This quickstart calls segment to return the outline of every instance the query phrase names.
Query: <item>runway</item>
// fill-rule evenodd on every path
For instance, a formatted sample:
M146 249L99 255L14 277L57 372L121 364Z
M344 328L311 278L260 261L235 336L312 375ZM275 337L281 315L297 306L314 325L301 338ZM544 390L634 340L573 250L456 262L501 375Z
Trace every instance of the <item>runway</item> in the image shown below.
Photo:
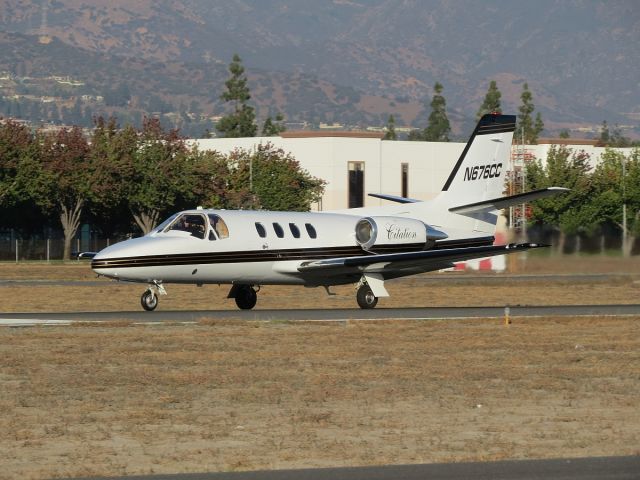
M421 480L425 479L436 480L461 480L465 479L484 480L579 480L628 480L637 479L640 468L640 456L628 457L602 457L590 458L512 461L388 466L261 471L249 472L214 473L159 475L115 477L111 480L281 480Z
M369 310L355 309L291 309L265 310L257 309L248 311L238 310L157 310L153 312L140 311L46 313L0 313L0 326L59 325L64 325L76 322L102 322L125 321L149 324L166 322L171 323L196 323L202 320L223 320L268 321L335 322L377 320L421 320L505 318L505 306L480 307L437 307L415 308L378 308ZM511 318L526 317L568 316L623 316L640 315L640 304L618 305L560 305L556 306L540 305L519 305L509 306L509 314Z

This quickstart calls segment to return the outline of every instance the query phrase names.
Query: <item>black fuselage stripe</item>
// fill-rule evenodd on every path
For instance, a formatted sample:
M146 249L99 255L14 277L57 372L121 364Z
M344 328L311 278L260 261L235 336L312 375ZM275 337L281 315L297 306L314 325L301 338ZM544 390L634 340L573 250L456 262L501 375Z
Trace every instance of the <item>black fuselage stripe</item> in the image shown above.
M171 254L147 256L124 257L92 261L92 269L100 269L141 267L216 264L266 262L297 260L314 260L343 257L356 257L379 254L415 252L424 250L424 244L393 245L377 247L371 252L364 251L359 247L347 246L343 247L278 250L265 250L242 252L226 252L183 254ZM482 238L437 242L432 250L492 245L494 237L484 237Z

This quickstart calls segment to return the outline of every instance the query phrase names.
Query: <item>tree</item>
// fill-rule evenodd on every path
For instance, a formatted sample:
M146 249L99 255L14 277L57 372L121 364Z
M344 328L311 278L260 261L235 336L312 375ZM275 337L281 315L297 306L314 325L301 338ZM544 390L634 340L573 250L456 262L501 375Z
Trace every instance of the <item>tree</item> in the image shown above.
M593 232L600 222L595 213L589 200L593 194L593 187L590 182L589 172L590 168L588 163L589 157L584 151L575 152L565 147L552 146L548 153L544 166L539 160L528 164L526 172L527 190L534 190L554 186L560 186L569 188L571 192L538 200L532 204L532 210L531 223L549 227L558 232L560 236L557 248L558 253L563 252L567 235L583 232Z
M500 104L501 92L497 89L497 84L495 80L491 80L488 90L486 94L483 102L478 111L476 115L476 121L479 121L482 116L489 113L501 111L501 102Z
M389 115L385 129L385 134L383 138L383 140L397 140L397 136L395 128L395 119L393 115Z
M227 156L215 151L206 150L202 151L195 146L188 153L187 163L190 167L191 182L191 188L189 200L194 204L210 208L232 209L236 205L235 198L235 192L232 191L229 183L231 173Z
M407 137L408 142L409 141L425 141L425 137L424 130L420 129L415 129L410 131Z
M275 118L275 123L272 119L270 115L265 121L262 128L262 136L270 137L273 136L279 136L283 132L287 130L284 124L284 117L282 113L278 113Z
M236 199L245 203L236 207L262 208L268 210L277 210L308 211L313 203L321 199L324 189L325 181L312 176L303 169L290 153L286 153L272 144L268 143L259 145L253 152L239 148L229 156L231 175L230 187L236 194Z
M257 130L257 126L255 123L255 115L253 107L246 104L251 97L249 89L247 85L247 78L244 74L244 68L238 55L234 54L231 64L229 66L230 78L225 82L226 90L220 98L226 102L231 102L233 105L233 113L222 117L216 125L216 129L222 133L224 137L236 138L239 137L255 137Z
M624 257L630 256L640 232L640 162L640 156L637 148L627 157L621 152L607 148L604 153L592 176L592 183L595 189L595 195L590 199L597 210L597 217L604 223L608 223L620 229L623 237L622 247ZM626 223L623 218L625 212L627 216ZM626 224L627 230L623 229Z
M440 83L436 82L434 89L435 92L430 105L431 107L431 113L428 120L428 124L424 135L426 141L435 141L446 142L450 141L448 136L451 130L448 118L446 112L446 102L443 96L441 95L443 87Z
M95 181L92 192L92 201L89 209L92 216L92 223L98 226L104 235L110 237L118 231L128 229L130 222L127 207L126 196L130 189L130 183L133 176L133 162L138 146L138 132L130 125L123 129L119 128L117 121L114 117L97 117L95 121L95 125L91 138L91 148L90 153L91 161L95 168Z
M70 259L71 248L71 242L79 227L84 209L92 194L95 177L95 172L90 162L89 145L78 126L70 129L61 129L56 133L45 135L42 140L41 155L41 171L34 176L30 184L30 191L36 203L45 211L52 209L57 212L62 227L64 238L64 246L63 259Z
M145 118L142 130L138 136L138 140L132 161L132 175L128 182L129 190L126 195L129 209L135 222L144 234L148 233L154 228L161 216L169 211L174 211L185 205L185 197L193 186L190 182L189 168L184 141L177 130L164 131L158 119L154 118Z
M11 205L20 198L24 198L25 190L25 178L20 175L25 173L24 169L20 169L20 165L33 159L37 154L35 143L32 135L28 128L11 120L0 122L0 207L5 207Z
M628 156L626 162L625 176L623 180L625 187L625 196L627 201L628 229L627 254L630 254L634 249L640 238L640 148L634 148Z
M532 95L527 83L524 83L521 98L522 104L518 109L520 113L514 136L516 142L524 141L525 144L536 144L539 134L544 130L544 125L540 113L537 114L534 122L532 115L535 109L532 99Z
M631 140L623 135L620 128L617 124L613 130L614 131L610 131L607 121L605 120L602 124L600 132L599 141L599 145L602 146L615 147L624 148L632 146Z
M568 129L561 129L559 133L559 138L566 139L570 138L570 133Z

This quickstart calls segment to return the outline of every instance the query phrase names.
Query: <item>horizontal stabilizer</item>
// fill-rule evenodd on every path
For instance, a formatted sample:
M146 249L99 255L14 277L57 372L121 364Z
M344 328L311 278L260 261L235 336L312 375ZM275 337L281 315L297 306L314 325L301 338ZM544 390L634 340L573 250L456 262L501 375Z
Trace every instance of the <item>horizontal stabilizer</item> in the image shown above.
M460 206L449 208L449 212L463 214L499 210L510 206L524 203L562 193L568 192L569 188L557 187L550 187L525 193L508 196Z
M77 254L77 258L80 259L93 259L97 254L97 252L81 252Z
M410 203L416 203L421 202L421 200L413 199L405 197L392 195L383 194L369 193L368 195L372 197L378 198L394 202L403 204Z

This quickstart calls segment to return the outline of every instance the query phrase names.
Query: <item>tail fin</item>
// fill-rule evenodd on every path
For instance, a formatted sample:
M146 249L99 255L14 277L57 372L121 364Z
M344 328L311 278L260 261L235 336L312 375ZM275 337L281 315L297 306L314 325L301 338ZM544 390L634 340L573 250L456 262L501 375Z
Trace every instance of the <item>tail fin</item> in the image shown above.
M502 196L505 188L505 177L508 167L513 133L515 129L516 117L512 115L486 114L481 118L452 171L443 187L442 192L434 199L439 208L449 212L450 208L497 198ZM447 224L451 224L455 228L493 234L497 220L497 214L485 212L448 213Z
M513 134L515 127L516 117L511 115L487 114L481 118L445 184L442 190L456 196L459 204L467 201L477 201L500 196L504 190L504 175L507 169Z

